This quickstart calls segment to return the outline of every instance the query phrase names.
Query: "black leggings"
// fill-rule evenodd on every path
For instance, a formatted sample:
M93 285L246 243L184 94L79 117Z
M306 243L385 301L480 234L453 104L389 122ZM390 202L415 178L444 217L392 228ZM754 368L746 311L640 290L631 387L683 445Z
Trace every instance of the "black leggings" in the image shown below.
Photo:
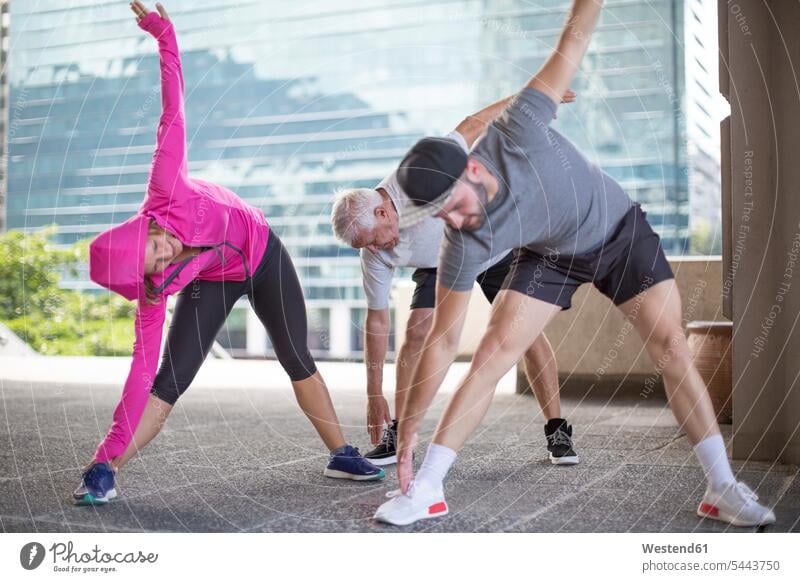
M307 346L307 322L305 304L300 284L290 256L276 234L270 231L267 247L264 256L253 277L243 281L214 281L194 280L179 293L168 332L165 351L150 393L172 406L181 394L189 387L232 308L240 297L247 294L256 314L265 327L280 363L293 382L305 379L316 373L316 366Z

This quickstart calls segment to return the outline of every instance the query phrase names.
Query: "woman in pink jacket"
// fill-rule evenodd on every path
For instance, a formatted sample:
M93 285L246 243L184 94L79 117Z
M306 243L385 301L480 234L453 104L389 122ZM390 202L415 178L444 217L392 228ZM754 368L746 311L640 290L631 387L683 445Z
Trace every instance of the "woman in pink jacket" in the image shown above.
M176 35L164 8L157 3L157 12L149 12L140 1L130 3L140 27L158 40L161 74L162 110L146 197L136 216L100 234L90 245L90 276L93 281L137 303L132 365L108 433L98 447L74 496L78 504L103 504L116 496L115 473L158 434L179 395L188 388L232 307L245 294L270 335L279 361L289 375L299 404L332 454L324 475L361 480L382 478L385 472L372 465L344 440L327 388L308 349L306 312L301 288L288 253L259 210L245 203L229 189L188 177L183 99L184 86ZM168 295L178 294L161 365L157 368Z

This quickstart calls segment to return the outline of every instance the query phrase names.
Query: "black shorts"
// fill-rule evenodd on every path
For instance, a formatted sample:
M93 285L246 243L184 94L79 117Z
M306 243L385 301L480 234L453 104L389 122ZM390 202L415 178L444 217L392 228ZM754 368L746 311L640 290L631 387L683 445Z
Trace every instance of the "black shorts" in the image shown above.
M411 309L430 308L435 308L436 268L421 268L414 271L412 278L416 285L411 304ZM510 271L513 261L513 253L509 252L505 257L485 271L478 275L476 279L488 301L492 303L497 294L502 288L503 283Z
M520 249L516 252L513 265L503 287L567 309L571 308L571 299L581 284L591 282L618 306L658 283L675 277L661 247L659 236L652 229L639 205L635 204L626 214L605 243L593 250L573 256L560 256L554 252L548 255L542 255L527 249Z

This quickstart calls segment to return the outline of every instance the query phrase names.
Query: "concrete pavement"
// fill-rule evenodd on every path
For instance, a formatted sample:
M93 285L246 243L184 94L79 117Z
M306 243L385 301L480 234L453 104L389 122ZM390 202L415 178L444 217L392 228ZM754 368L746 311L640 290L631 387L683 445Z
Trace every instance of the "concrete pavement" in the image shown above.
M372 522L370 516L395 484L393 468L384 483L354 483L327 479L321 474L328 458L311 427L297 407L288 383L270 390L232 385L188 391L173 413L164 432L119 475L120 499L103 508L74 508L69 495L79 481L79 467L86 462L107 427L119 393L100 377L96 386L0 379L0 523L3 531L188 531L367 532L412 531L454 532L669 531L695 532L744 531L715 522L700 520L693 514L703 489L703 476L663 400L635 400L619 402L567 400L563 408L574 426L581 465L557 468L546 461L542 422L534 398L506 393L497 395L488 416L455 465L445 489L452 514L400 530ZM778 523L765 531L800 531L800 475L796 466L734 462L738 474L770 505L777 505ZM365 396L360 390L339 388L331 391L348 439L364 450L368 447L364 420ZM448 394L442 394L427 417L421 439L428 439ZM352 387L361 386L363 376L350 373ZM47 365L48 359L37 359L37 366Z

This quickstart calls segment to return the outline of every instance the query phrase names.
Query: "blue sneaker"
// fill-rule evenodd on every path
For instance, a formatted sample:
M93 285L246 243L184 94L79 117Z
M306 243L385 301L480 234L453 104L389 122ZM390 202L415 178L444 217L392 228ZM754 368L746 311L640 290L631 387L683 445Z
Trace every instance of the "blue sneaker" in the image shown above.
M361 455L358 448L353 447L349 444L345 446L344 451L338 454L331 454L329 463L324 471L324 475L331 478L357 480L377 480L382 479L386 476L384 470L375 466Z
M117 496L115 485L115 473L109 461L104 463L93 463L83 474L81 484L73 493L76 505L104 505Z

